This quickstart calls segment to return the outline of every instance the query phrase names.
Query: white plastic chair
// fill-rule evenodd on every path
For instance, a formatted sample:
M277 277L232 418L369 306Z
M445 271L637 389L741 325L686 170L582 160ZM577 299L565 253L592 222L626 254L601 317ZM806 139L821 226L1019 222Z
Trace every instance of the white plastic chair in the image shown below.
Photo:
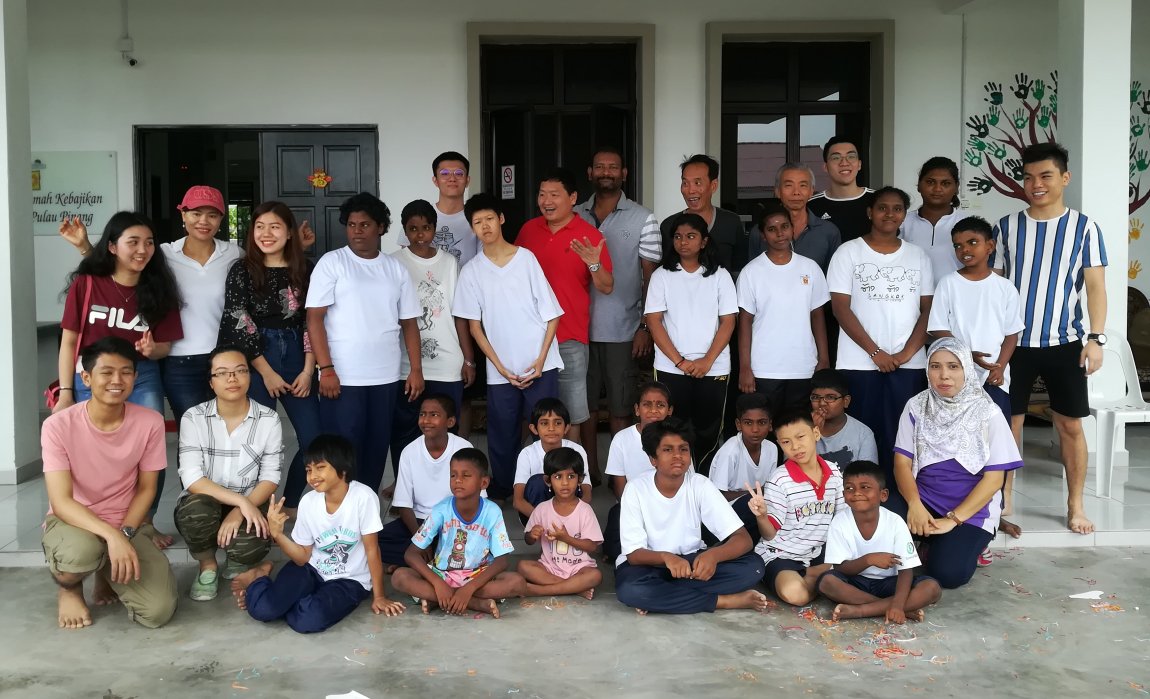
M1102 367L1088 378L1090 412L1095 418L1096 430L1095 439L1096 449L1096 493L1098 497L1111 498L1115 445L1119 430L1129 423L1150 423L1150 406L1142 396L1137 370L1132 351L1125 337L1116 331L1106 330L1108 343L1102 348L1104 356Z

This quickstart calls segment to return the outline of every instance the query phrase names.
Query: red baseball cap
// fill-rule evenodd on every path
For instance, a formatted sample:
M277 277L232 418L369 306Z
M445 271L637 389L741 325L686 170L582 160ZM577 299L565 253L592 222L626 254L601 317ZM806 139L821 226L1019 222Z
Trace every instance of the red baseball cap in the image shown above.
M223 194L216 188L203 185L197 185L189 188L177 208L183 212L205 206L211 206L221 213L226 211Z

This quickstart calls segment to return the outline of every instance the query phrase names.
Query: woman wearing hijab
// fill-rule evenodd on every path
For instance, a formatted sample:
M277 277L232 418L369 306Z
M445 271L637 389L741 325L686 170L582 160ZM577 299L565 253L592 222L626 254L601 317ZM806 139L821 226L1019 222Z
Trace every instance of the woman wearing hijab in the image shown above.
M907 523L915 536L925 538L923 573L936 579L945 588L958 588L969 581L978 565L978 558L995 535L1001 509L1001 491L1006 471L1022 467L1022 459L1004 416L979 384L969 349L958 340L950 336L936 341L928 351L927 379L930 387L912 398L902 412L895 444L895 475L899 491L908 503Z

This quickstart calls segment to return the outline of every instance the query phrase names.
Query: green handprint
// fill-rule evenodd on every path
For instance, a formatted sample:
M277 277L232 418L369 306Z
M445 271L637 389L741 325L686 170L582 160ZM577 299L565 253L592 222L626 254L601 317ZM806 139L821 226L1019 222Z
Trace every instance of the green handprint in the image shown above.
M968 144L974 148L979 151L986 151L987 145L985 142L973 135L971 135L968 140Z
M987 119L989 124L993 126L997 126L999 122L1001 111L999 108L992 106L988 111Z
M1133 138L1140 137L1145 132L1146 124L1140 119L1132 116L1130 131Z
M1141 172L1146 171L1150 166L1150 160L1148 160L1150 153L1143 149L1139 151L1136 155L1135 165L1138 171Z
M1016 128L1020 130L1025 128L1027 125L1029 120L1027 115L1021 107L1016 109L1013 116L1013 123Z
M1130 95L1130 99L1131 105L1138 101L1141 91L1141 85L1140 81L1135 81L1131 84Z
M1053 115L1057 113L1058 103L1057 92L1052 92L1049 99L1049 104Z
M1041 79L1036 79L1033 87L1032 94L1037 101L1041 102L1045 93L1045 82Z
M991 144L990 155L999 160L1002 160L1007 154L1007 149L1001 144L996 142Z
M970 149L966 149L964 152L964 158L972 167L979 167L982 163L982 155L977 151Z
M1040 110L1037 122L1040 127L1045 128L1049 125L1052 112L1048 106L1043 106Z

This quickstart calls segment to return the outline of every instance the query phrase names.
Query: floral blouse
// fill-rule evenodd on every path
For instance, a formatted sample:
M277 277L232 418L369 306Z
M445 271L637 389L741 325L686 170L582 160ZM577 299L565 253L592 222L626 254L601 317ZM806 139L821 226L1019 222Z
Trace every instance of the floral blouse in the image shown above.
M250 361L262 355L263 349L260 329L287 329L303 331L303 347L305 352L311 352L310 338L306 330L306 310L303 290L291 286L289 282L289 270L285 268L266 268L265 287L260 293L254 291L250 275L242 259L236 261L229 270L225 286L225 306L219 333L219 343L233 344L242 348ZM310 262L308 268L309 275L312 268Z

